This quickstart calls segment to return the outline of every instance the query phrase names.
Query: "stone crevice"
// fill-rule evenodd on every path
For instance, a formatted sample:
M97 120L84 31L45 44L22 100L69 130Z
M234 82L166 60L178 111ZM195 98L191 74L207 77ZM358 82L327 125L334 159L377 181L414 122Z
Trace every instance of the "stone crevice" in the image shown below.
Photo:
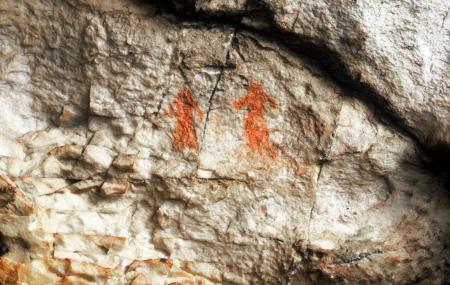
M319 171L317 175L316 182L316 187L314 187L314 191L313 195L312 204L310 211L308 220L307 233L307 246L311 245L310 244L310 240L311 226L315 208L317 200L317 192L319 188L319 182L322 172L324 166L324 162L321 162L319 166Z
M229 13L209 14L202 11L196 11L194 0L191 5L187 4L178 7L171 1L152 1L164 11L175 15L183 21L190 22L199 22L207 25L220 24L244 31L255 33L268 40L277 42L301 58L311 62L328 75L330 79L343 89L342 96L354 98L364 103L381 122L403 135L412 139L417 147L417 154L421 159L423 169L438 177L450 188L450 159L442 159L442 157L449 158L450 145L444 142L428 141L417 135L417 131L396 111L394 106L373 87L351 74L343 60L339 54L325 45L320 45L280 27L273 18L273 11L263 3L259 1L248 1L247 6L254 4L261 9L257 12L263 12L269 18L265 19L270 23L270 29L255 28L242 22L244 18L252 15L255 11L247 9L239 12L233 11Z
M449 270L442 262L449 256L446 242L449 231L450 203L447 191L417 160L428 156L414 137L414 121L404 132L396 120L389 121L387 107L356 88L372 88L408 120L408 108L399 110L395 95L380 93L380 86L392 87L389 80L367 81L374 75L406 75L388 63L398 59L388 56L362 65L367 58L352 63L345 51L359 51L362 58L367 54L365 37L380 36L385 26L366 31L364 13L371 7L321 0L297 3L287 0L203 0L175 1L186 9L177 11L171 1L159 1L158 6L124 0L104 1L86 0L79 6L58 5L56 0L37 0L25 5L34 13L17 12L24 4L6 0L4 22L9 23L0 40L7 50L0 55L8 60L9 50L25 50L29 58L45 56L44 64L30 73L35 79L26 90L18 90L27 79L15 70L28 70L29 63L19 56L9 63L6 74L0 74L0 101L9 108L3 115L6 127L0 134L0 173L9 186L0 208L0 285L6 282L5 270L23 275L14 284L58 284L65 281L90 284L216 284L410 284L422 279L425 284L441 284ZM424 70L434 63L433 73L442 71L439 52L423 60ZM429 158L437 174L445 167L445 148L434 150L441 163ZM38 40L47 38L47 31L64 42L50 46ZM63 108L60 121L54 121L51 112ZM445 12L438 12L436 33ZM86 54L91 60L89 64L78 64ZM196 141L178 148L176 142ZM82 74L85 81L69 79ZM385 63L386 73L377 74ZM10 251L2 253L5 242ZM28 42L20 42L23 33ZM417 89L425 84L419 79Z
M224 65L220 67L220 72L218 76L212 91L208 99L208 103L207 110L205 114L205 122L202 129L202 140L203 140L206 133L206 131L210 113L212 108L214 97L216 93L218 86L222 78L223 74L228 66L228 64L230 56L230 51L236 38L237 33L239 28L235 28L233 32L230 40L230 44L228 45L225 58ZM202 148L203 144L202 142L199 147Z

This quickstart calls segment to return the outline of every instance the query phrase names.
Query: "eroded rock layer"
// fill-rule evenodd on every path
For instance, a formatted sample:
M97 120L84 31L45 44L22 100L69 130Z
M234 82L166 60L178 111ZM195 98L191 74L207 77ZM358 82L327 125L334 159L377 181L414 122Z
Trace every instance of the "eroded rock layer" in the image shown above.
M421 162L424 155L414 138L378 120L375 108L358 99L367 95L340 85L313 62L259 33L232 24L180 18L154 4L125 1L66 0L12 1L0 1L0 102L3 107L0 117L0 284L393 284L446 284L449 274L450 200L441 180L426 169ZM396 76L377 74L383 68L369 60L373 54L352 59L344 51L343 62L365 70L361 78L377 88L388 87L386 93L378 92L399 112L422 143L428 136L430 118L425 113L431 111L435 119L432 141L448 142L448 82L441 53L431 64L437 73L432 82L443 87L434 93L420 93L430 102L426 106L409 101L422 89L401 89L395 80L405 72L416 72L400 55L385 55L386 69ZM247 24L262 25L255 19L241 15L252 6L242 1L197 1L194 5L202 13L240 15ZM290 26L294 32L307 30L308 9L303 9ZM310 35L322 39L329 37L331 45L343 35L321 29L318 22L313 28L326 34ZM273 1L271 5L277 23L292 14L275 7L283 1ZM355 29L377 38L384 30ZM441 28L448 33L445 18ZM369 13L371 9L360 6L361 11ZM446 49L438 43L435 50Z

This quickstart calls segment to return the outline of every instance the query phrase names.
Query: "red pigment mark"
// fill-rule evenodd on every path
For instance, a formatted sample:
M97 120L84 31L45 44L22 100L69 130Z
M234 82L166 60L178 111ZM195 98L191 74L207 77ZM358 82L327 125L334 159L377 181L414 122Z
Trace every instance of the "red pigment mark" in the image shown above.
M272 97L263 91L261 82L256 82L251 84L246 96L235 102L235 106L238 110L244 106L247 106L248 114L244 122L244 127L249 147L254 150L258 151L260 155L263 155L263 149L267 152L271 158L275 158L277 156L277 152L273 144L269 138L269 131L267 122L264 117L265 103L269 101L271 108L276 108L277 104Z
M197 141L197 137L195 128L195 124L193 114L194 109L202 119L203 117L203 113L200 109L198 104L193 97L191 91L187 88L182 88L174 100L166 113L170 117L176 116L177 120L177 124L175 129L173 132L173 145L174 149L181 152L187 147L192 148L190 149L198 150Z

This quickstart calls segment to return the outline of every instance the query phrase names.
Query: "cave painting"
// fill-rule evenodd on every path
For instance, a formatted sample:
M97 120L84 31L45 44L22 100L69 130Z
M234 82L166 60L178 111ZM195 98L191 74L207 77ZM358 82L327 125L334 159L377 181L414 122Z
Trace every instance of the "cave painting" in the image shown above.
M262 156L265 150L271 158L275 158L277 156L277 152L272 141L270 141L268 124L264 116L265 106L266 102L269 103L271 108L276 108L277 104L271 96L263 91L261 82L253 82L250 86L245 96L239 100L235 102L235 108L240 109L246 105L248 112L244 122L244 128L248 146L254 151L256 151Z
M187 147L196 151L198 150L196 130L196 126L194 118L194 109L200 118L203 118L204 114L201 110L197 102L193 97L191 92L188 88L184 87L179 92L177 96L171 104L167 112L168 117L177 117L177 123L173 133L173 145L174 149L181 152Z

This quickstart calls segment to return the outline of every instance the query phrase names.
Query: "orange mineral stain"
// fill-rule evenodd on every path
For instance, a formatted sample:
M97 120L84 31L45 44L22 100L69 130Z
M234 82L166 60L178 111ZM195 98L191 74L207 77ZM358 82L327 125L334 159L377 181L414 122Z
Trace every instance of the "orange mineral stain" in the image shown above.
M191 149L198 150L196 130L195 129L195 124L193 111L195 110L198 114L201 119L204 115L200 109L198 104L193 97L191 91L187 88L182 88L179 92L177 96L173 101L167 112L168 117L177 117L177 123L175 128L173 132L173 145L174 149L181 152L187 147Z
M270 103L271 108L276 108L277 104L271 96L263 91L261 82L256 82L251 84L246 95L235 103L235 108L240 109L244 106L247 106L248 113L244 122L244 127L248 145L251 149L257 151L262 156L264 149L272 159L277 156L277 152L273 144L269 138L269 131L267 122L264 117L265 105L266 102Z

